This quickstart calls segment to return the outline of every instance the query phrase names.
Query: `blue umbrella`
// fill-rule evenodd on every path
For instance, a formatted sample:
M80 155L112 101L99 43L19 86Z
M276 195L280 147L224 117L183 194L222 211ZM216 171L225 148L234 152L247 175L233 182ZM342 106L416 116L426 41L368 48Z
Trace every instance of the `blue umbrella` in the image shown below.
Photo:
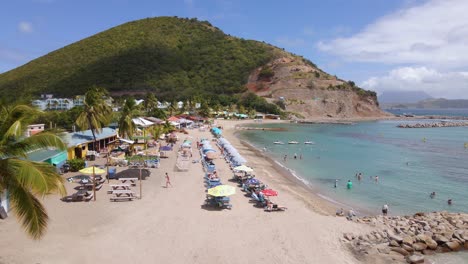
M245 184L248 185L255 185L260 184L260 181L259 180L255 178L251 178L251 179L246 180Z

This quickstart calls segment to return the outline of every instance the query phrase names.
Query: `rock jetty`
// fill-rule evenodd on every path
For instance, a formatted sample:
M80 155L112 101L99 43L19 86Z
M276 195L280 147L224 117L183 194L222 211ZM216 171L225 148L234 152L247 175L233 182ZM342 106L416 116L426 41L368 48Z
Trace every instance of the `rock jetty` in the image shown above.
M468 122L458 122L444 121L440 121L442 122L436 122L420 123L416 123L400 124L396 126L399 128L427 128L446 127L457 127L468 126Z
M377 230L365 235L355 235L351 233L345 233L343 241L348 244L357 255L378 256L393 262L408 263L425 263L425 255L463 250L468 250L468 214L440 212L432 213L417 213L412 216L395 216L387 217L379 216L358 218L353 221L374 225Z

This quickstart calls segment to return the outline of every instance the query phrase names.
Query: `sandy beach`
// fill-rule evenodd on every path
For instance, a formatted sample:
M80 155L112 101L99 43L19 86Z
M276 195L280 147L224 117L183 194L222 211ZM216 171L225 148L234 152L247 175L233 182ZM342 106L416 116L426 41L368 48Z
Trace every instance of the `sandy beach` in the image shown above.
M341 243L343 232L366 233L372 230L370 226L355 223L333 215L336 208L315 196L306 188L283 173L267 159L241 142L234 135L234 127L242 122L217 120L216 124L224 127L223 134L248 161L246 165L253 167L258 178L280 193L272 200L289 208L286 212L267 212L254 206L235 183L228 181L233 175L224 159L215 159L218 173L224 184L236 186L237 193L231 197L232 209L220 211L202 208L206 193L203 180L204 173L200 163L192 163L188 171L182 172L175 169L176 151L170 152L169 158L162 160L160 168L151 169L151 176L143 181L143 197L130 202L109 202L108 182L97 193L97 201L69 203L62 202L58 196L49 196L43 199L50 217L48 232L42 240L34 241L28 238L13 215L0 222L0 263L229 263L360 263ZM178 134L180 139L190 136L193 140L212 137L207 131L189 130L189 135ZM165 188L164 172L169 173L173 187ZM76 184L66 182L68 193L73 194ZM199 159L200 155L194 146L193 159ZM139 194L139 185L132 188ZM96 164L105 164L102 158ZM63 177L69 177L75 174L68 173Z

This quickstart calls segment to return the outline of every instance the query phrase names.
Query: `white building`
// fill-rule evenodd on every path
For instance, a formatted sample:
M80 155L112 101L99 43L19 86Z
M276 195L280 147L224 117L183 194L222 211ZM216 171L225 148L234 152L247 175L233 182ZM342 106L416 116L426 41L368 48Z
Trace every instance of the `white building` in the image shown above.
M165 109L169 107L170 105L171 104L166 101L162 102L158 101L157 106L157 108L161 109Z
M177 102L177 108L179 109L183 108L184 104L182 101L178 101L180 102Z

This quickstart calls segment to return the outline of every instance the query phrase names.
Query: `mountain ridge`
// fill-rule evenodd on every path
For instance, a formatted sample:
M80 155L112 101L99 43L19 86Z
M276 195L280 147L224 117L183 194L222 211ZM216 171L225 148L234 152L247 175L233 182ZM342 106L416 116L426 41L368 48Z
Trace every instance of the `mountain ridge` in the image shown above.
M343 117L359 115L380 115L376 96L373 92L362 90L351 82L346 82L320 70L310 61L263 42L238 38L226 34L208 22L194 19L171 17L157 17L133 21L114 27L71 44L29 62L24 65L0 75L0 91L3 97L13 100L23 96L37 96L42 93L52 93L58 96L71 96L84 93L91 86L96 85L104 87L112 93L137 93L152 92L163 100L180 100L196 97L226 105L240 103L243 95L249 91L265 98L268 102L277 104L287 112L297 112L298 116L326 116ZM322 98L328 91L331 96L328 100L328 105L345 105L353 103L332 95L334 93L359 94L356 98L365 99L361 103L369 106L360 110L354 104L344 108L356 109L343 114L332 106L329 110L310 112L291 102L305 94L311 103L320 93ZM270 94L255 88L259 85L267 85L273 90ZM298 94L281 96L282 90L295 89ZM277 97L290 97L284 106L278 103ZM290 60L285 63L278 63L278 60ZM300 69L291 71L291 66ZM287 68L287 72L280 73Z

